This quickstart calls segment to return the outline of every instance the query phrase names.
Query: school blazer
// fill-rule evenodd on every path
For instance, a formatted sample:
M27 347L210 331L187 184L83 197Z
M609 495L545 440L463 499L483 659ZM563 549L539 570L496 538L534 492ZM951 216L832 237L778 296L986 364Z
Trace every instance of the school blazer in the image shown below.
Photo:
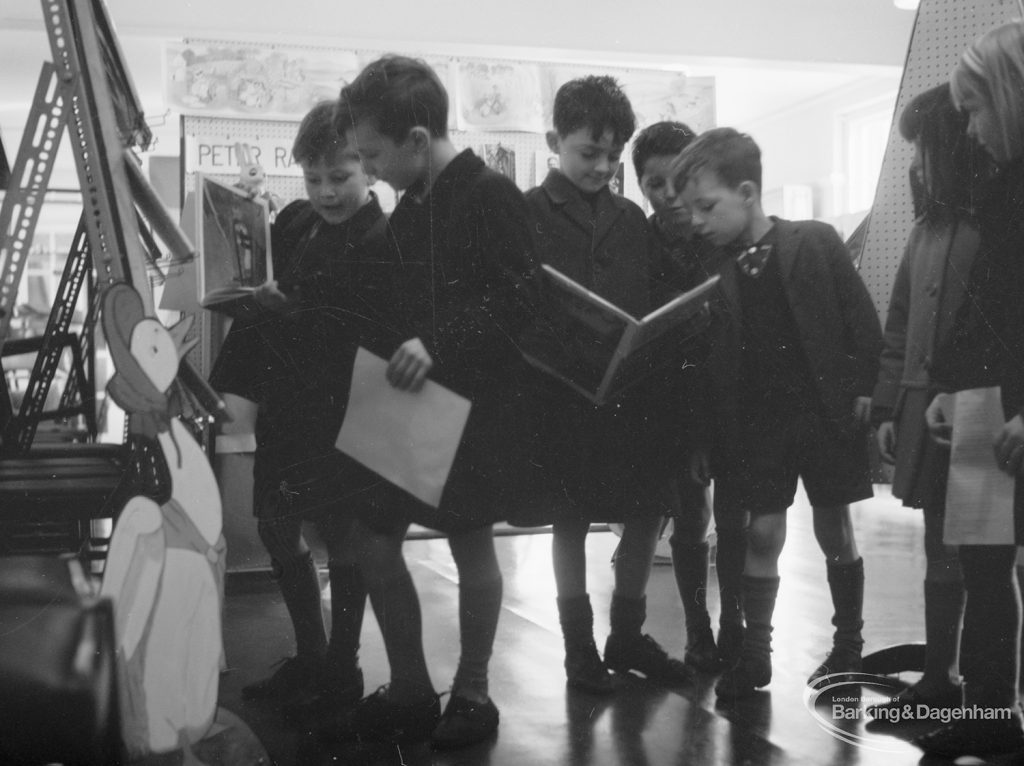
M870 296L837 232L830 225L814 221L787 221L774 218L777 257L786 296L824 415L844 430L857 428L852 412L854 397L871 395L877 378L882 340L880 323ZM710 398L715 425L715 443L721 446L742 437L739 420L739 386L741 382L741 347L742 315L734 259L730 259L721 267L719 287L712 301L713 320L711 330L705 396Z
M572 279L635 316L643 315L651 309L651 284L653 243L643 211L635 203L606 189L599 192L595 210L581 195L572 182L559 171L551 170L541 185L526 192L536 254L541 262L552 266Z

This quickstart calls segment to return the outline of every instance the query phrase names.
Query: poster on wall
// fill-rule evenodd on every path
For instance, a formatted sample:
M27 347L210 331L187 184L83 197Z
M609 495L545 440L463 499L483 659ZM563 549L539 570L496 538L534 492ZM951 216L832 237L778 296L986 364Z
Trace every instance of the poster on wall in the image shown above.
M715 98L713 77L687 77L684 73L652 70L629 70L621 74L618 79L631 103L639 126L645 126L661 121L677 121L685 123L698 134L715 126Z
M514 149L498 143L496 144L483 144L481 153L486 165L502 174L514 182L516 181L516 154Z
M456 107L456 129L467 131L517 131L543 133L541 71L539 66L514 62L496 62L460 60L457 64Z
M199 42L168 43L165 47L165 97L168 107L183 114L274 119L301 118L317 101L337 97L341 87L349 82L359 71L360 61L354 52L278 47L247 44L207 44Z

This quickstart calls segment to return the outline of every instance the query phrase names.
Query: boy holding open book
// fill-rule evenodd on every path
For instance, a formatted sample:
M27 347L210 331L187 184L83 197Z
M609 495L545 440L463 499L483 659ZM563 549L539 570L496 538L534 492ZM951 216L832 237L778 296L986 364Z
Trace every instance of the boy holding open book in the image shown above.
M344 416L356 350L361 345L378 348L376 338L387 336L391 276L384 217L356 154L332 125L334 101L315 105L299 126L292 156L303 170L307 199L295 201L280 211L271 233L274 280L258 287L255 297L260 306L236 320L215 363L209 383L226 398L240 425L255 418L254 510L259 536L266 548L295 632L296 653L267 678L242 687L243 698L263 700L281 706L288 715L304 715L323 706L352 704L363 696L363 680L357 657L366 593L351 547L353 514L358 507L377 504L383 481L333 448ZM313 523L328 549L332 607L330 642L325 632L318 572L301 530L303 522Z
M677 506L673 476L682 451L674 443L676 419L668 410L679 403L665 375L650 376L607 403L600 406L552 375L535 370L528 390L537 473L523 517L514 522L553 523L553 559L560 619L565 643L567 684L596 694L614 690L608 670L638 671L659 682L677 685L687 678L686 668L640 631L645 618L645 590L663 517ZM666 270L653 262L646 219L639 206L609 190L625 145L635 130L635 119L628 99L613 78L591 76L567 82L557 92L554 105L554 130L548 133L548 145L559 157L560 169L552 169L542 185L527 193L539 260L634 317L644 316L654 308L655 276ZM615 570L616 580L611 609L611 631L602 662L593 637L593 613L586 587L585 539L591 522L626 522ZM554 339L539 325L523 342L528 358L552 343L574 344L572 336ZM566 346L567 356L582 351Z

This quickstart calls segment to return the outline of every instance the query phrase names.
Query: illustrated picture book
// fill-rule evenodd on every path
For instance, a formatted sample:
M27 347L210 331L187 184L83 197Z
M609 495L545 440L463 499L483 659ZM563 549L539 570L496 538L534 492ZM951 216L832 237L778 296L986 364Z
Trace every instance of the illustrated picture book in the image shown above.
M266 199L252 196L242 190L197 173L196 180L195 231L198 259L197 280L201 306L234 314L246 300L251 300L255 288L272 278L270 243L270 211Z
M544 263L542 287L543 302L542 310L549 331L541 342L531 347L525 357L528 362L558 378L596 404L603 404L659 368L676 361L685 350L686 344L707 326L709 315L707 299L720 278L715 275L691 290L678 296L641 318L637 318Z

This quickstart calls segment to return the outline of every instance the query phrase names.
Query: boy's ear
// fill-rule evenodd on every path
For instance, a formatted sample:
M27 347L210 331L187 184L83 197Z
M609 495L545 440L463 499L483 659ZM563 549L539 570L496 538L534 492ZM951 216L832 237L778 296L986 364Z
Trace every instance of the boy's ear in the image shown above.
M551 130L546 132L546 143L551 152L558 154L559 152L559 137L557 131Z
M739 187L740 192L743 197L745 202L750 203L754 203L759 202L760 196L760 191L757 185L752 180L742 181Z
M411 128L405 141L412 142L412 148L417 152L425 151L430 148L431 136L429 130L423 126L416 126Z

